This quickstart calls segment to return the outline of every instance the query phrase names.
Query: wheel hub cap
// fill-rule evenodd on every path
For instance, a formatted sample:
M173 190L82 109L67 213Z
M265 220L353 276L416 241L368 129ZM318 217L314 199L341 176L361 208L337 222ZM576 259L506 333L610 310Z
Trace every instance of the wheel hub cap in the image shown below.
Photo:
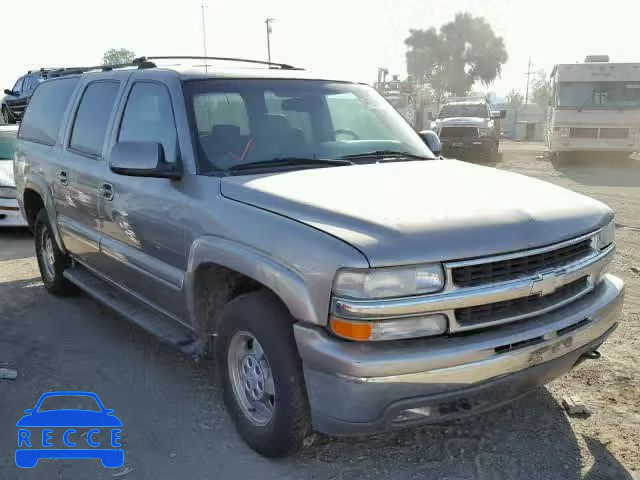
M229 342L227 362L229 377L235 398L245 416L255 425L263 426L270 422L273 416L276 401L275 396L275 388L271 369L267 358L259 342L250 332L240 331L234 334Z

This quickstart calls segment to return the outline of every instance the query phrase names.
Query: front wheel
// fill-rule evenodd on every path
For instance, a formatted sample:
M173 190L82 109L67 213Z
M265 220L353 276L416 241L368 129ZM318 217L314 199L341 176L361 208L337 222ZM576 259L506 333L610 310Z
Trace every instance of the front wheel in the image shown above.
M64 269L71 267L71 259L60 250L55 239L49 220L46 209L42 208L39 212L36 218L34 227L36 254L38 265L45 288L52 293L59 295L72 295L79 291L77 287L63 276Z
M300 449L311 434L310 416L301 363L296 346L292 327L293 321L287 309L273 293L264 290L260 290L239 296L228 303L221 314L219 334L215 343L223 382L224 399L227 409L241 436L248 445L260 454L270 457L286 456Z
M1 118L3 124L7 124L11 123L11 118L7 107L3 105L0 112L0 120Z

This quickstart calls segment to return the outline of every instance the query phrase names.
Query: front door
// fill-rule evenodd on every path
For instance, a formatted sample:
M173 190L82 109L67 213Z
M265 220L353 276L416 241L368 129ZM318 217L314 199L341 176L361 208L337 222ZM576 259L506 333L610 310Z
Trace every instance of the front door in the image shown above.
M99 256L100 228L98 210L98 194L101 189L101 180L107 167L102 154L107 134L110 128L120 90L124 88L122 76L115 77L101 76L100 79L84 83L73 107L71 119L65 136L61 155L54 173L59 191L56 197L58 221L65 246L84 263L94 267L99 265Z
M188 198L183 192L183 181L157 178L126 176L107 171L103 181L109 193L100 197L99 202L102 225L101 249L103 254L104 270L111 279L157 308L177 318L185 318L186 310L182 289L187 260L186 243ZM129 87L126 104L119 117L119 126L111 144L121 141L153 141L162 144L167 162L179 162L179 145L171 97L166 85L154 81L133 81Z

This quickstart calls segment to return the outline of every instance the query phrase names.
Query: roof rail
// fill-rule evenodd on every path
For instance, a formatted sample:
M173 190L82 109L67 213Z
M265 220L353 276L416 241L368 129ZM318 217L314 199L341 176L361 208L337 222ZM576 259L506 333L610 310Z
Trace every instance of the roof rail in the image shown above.
M271 68L276 67L285 70L302 70L304 69L287 64L259 60L230 57L220 57L198 56L154 56L144 57L144 56L133 60L143 62L151 60L180 60L184 59L189 60L203 60L230 61L234 62L267 65Z
M111 71L117 69L131 67L136 67L139 69L154 68L157 66L152 62L148 61L143 57L134 59L132 62L119 64L114 64L94 66L76 67L66 67L48 71L46 73L47 78L55 78L68 75L80 74L92 71Z

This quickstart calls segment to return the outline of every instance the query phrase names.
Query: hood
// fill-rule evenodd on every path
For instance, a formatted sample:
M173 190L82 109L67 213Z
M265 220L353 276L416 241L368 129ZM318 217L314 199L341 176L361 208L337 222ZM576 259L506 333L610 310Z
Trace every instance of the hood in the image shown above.
M478 117L453 117L440 120L438 126L467 126L484 127L491 123L489 119Z
M13 161L9 160L0 160L0 186L6 186L15 187L14 175L13 166Z
M515 251L550 244L590 232L605 224L612 216L611 210L603 204L590 198L539 180L500 170L451 160L388 163L312 169L263 175L224 177L220 183L223 196L295 219L349 243L365 254L372 266L397 265L468 258Z

